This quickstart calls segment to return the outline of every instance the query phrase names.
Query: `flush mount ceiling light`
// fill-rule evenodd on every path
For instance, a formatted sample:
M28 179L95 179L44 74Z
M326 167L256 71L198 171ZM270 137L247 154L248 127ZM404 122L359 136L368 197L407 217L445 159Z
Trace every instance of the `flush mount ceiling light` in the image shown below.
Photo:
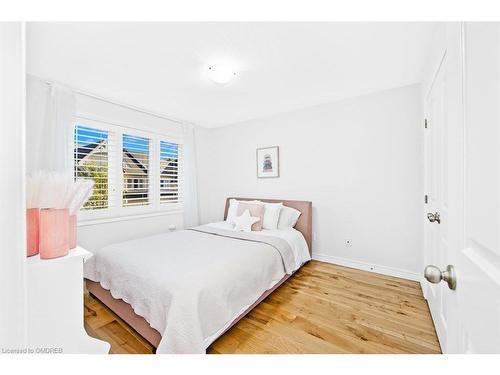
M214 82L218 84L226 84L233 80L237 75L236 71L230 67L226 65L212 65L208 67L208 75L210 79Z

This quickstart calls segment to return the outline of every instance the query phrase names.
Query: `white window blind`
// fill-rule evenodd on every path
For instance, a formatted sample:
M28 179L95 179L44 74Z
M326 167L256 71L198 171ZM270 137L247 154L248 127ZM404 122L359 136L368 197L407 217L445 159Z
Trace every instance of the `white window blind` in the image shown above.
M93 179L95 183L93 195L82 210L80 219L85 220L103 219L168 211L182 210L182 144L179 140L162 135L129 128L81 117L76 122L74 136L74 167L75 179Z
M74 172L75 180L80 179L91 179L95 181L93 194L83 208L83 210L96 210L110 208L109 189L109 167L110 135L108 131L79 125L76 125L74 135Z
M181 148L179 144L171 142L160 140L160 203L177 203L181 201L180 188L180 162Z
M123 174L123 184L122 203L123 207L150 205L150 146L151 140L147 138L123 134L122 164Z

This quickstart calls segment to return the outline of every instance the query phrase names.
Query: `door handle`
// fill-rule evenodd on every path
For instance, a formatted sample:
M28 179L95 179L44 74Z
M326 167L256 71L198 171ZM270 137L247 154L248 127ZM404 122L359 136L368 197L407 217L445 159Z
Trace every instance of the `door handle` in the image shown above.
M436 213L427 213L427 217L430 222L438 222L436 223L440 224L440 216L438 212L434 212Z
M446 271L442 271L437 267L433 265L426 266L424 271L424 275L427 280L432 283L438 283L442 280L446 282L451 290L456 290L456 274L452 265L447 265Z

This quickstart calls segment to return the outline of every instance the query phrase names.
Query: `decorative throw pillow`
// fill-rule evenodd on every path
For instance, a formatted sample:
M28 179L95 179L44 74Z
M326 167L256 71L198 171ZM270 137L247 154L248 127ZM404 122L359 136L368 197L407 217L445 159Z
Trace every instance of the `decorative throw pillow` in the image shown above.
M264 217L263 222L263 229L273 230L277 229L280 213L283 207L283 202L277 203L269 203L263 202L265 207Z
M293 228L296 224L301 214L301 212L293 208L287 206L283 206L282 211L281 209L280 216L278 222L278 229L282 229Z
M237 200L233 198L234 199L230 199L229 204L228 212L226 217L226 221L232 223L233 225L235 219L238 215L238 206L239 202L256 203L263 203L255 200L251 201L247 201Z
M252 228L252 224L253 225L261 220L259 217L255 217L251 216L250 212L247 208L241 216L237 216L235 219L235 225L234 230L236 231L251 232Z
M260 220L252 225L251 230L254 231L261 231L262 229L265 207L263 204L244 202L246 201L238 201L237 215L239 216L243 214L245 210L249 210L250 215L253 217L258 217Z

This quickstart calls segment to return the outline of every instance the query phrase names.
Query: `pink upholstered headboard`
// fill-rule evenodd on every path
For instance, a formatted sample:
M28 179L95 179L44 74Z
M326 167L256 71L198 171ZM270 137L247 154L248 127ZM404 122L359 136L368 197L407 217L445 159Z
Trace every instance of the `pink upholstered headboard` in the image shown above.
M308 245L309 251L312 255L312 202L308 201L281 200L275 199L244 198L234 197L230 197L226 199L224 215L224 220L226 220L229 207L230 199L243 200L243 201L258 200L269 203L276 203L283 202L284 205L298 210L302 213L299 218L294 228L302 233Z

